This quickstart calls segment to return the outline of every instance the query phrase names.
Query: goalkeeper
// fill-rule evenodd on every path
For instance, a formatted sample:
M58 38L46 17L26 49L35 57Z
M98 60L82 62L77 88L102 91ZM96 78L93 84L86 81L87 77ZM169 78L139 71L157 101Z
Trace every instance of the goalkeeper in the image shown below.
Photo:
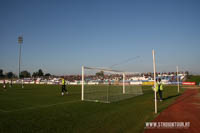
M62 78L62 93L61 93L63 97L64 93L68 94L68 92L66 88L66 82L64 78Z

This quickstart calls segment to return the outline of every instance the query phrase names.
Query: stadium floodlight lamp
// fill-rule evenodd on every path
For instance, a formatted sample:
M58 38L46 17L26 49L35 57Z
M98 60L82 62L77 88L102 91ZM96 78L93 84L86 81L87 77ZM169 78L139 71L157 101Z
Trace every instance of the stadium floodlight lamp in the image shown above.
M23 38L24 37L20 36L18 38L18 43L21 44L23 43Z

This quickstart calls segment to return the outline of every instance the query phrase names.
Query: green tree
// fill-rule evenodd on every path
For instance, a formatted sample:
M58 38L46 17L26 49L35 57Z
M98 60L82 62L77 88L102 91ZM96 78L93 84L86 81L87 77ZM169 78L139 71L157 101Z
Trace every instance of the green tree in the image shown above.
M46 79L49 79L51 75L50 73L47 73L44 75Z
M45 76L46 77L48 77L52 75L50 73L46 73Z
M185 74L188 75L189 75L189 71L185 71Z
M31 77L31 74L26 70L22 71L20 74L20 78L27 78Z
M0 76L3 75L3 71L4 70L0 69Z
M12 79L14 76L13 72L8 72L6 75L7 78Z
M38 78L38 72L33 72L32 77L36 78L37 76Z
M39 78L40 77L44 76L44 74L41 68L40 70L39 68L38 73Z
M104 72L102 71L99 72L98 73L97 71L96 76L99 77L103 78L104 76Z
M4 78L3 70L1 68L0 71L0 78Z
M33 72L32 77L36 78L37 76L38 78L38 72Z
M32 76L32 77L37 78L35 77L40 77L44 76L44 74L42 70L43 69L39 69L38 71L33 73Z

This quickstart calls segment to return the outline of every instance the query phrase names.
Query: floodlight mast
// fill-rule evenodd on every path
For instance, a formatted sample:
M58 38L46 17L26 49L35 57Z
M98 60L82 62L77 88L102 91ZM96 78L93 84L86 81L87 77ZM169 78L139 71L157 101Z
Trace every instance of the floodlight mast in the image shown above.
M153 58L153 63L154 77L154 89L155 103L155 114L157 114L157 98L156 94L157 96L156 91L156 69L155 56L155 52L153 48L152 52Z
M21 69L20 71L21 59L21 46L23 42L23 37L21 36L18 37L19 51L19 78L20 80L20 75Z

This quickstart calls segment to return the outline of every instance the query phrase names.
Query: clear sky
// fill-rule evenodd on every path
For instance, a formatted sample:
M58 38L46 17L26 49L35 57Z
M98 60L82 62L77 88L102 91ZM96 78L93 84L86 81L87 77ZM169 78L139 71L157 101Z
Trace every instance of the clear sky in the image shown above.
M0 0L0 68L7 72L10 71L17 73L18 69L18 64L19 46L17 42L18 35L23 35L24 41L22 48L22 70L27 70L31 72L37 71L40 67L45 73L47 72L60 75L65 74L80 74L82 65L89 66L108 67L118 63L121 64L116 66L113 69L136 72L146 72L153 71L152 62L152 49L155 49L156 53L157 69L162 72L172 71L176 71L176 65L179 65L181 70L188 70L194 73L199 73L200 64L199 60L200 54L200 0ZM134 57L134 59L124 63L119 63Z

